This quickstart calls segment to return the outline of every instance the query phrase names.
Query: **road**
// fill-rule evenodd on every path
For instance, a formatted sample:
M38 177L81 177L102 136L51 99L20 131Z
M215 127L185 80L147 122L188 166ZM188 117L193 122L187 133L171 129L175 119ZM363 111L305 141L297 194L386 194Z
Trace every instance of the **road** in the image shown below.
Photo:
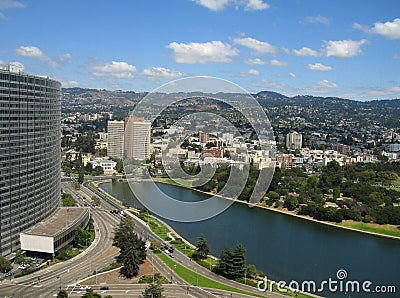
M193 261L188 257L184 254L177 250L174 251L175 261L176 261L193 271L198 273L211 279L219 282L223 284L228 285L241 290L255 294L268 297L288 297L281 294L268 292L264 293L253 287L242 284L225 278L214 273ZM152 232L145 222L132 215L127 213L135 219L135 225L136 231L140 234L147 234L150 241L155 240L161 242L165 241L160 238ZM94 190L99 196L101 193L95 190ZM108 200L110 199L104 198Z
M47 268L22 277L0 282L0 295L22 298L27 297L51 297L56 295L60 288L67 288L71 297L80 297L84 292L71 286L89 275L115 261L115 257L119 254L119 250L112 245L113 230L120 220L120 216L112 214L108 211L123 208L95 189L90 187L88 182L84 183L78 191L74 188L69 179L63 179L62 186L63 190L71 194L75 197L90 198L95 195L101 198L101 208L95 208L89 204L96 231L95 239L91 246L83 253L70 260L53 265ZM164 294L168 297L250 297L241 294L212 289L203 289L194 286L190 286L158 258L149 251L148 258L158 272L172 280L173 284L163 286L165 290ZM260 293L257 289L224 278L215 274L194 262L181 252L175 250L175 260L193 271L224 284L258 295L263 294L269 297L284 297L283 295L272 293ZM143 292L145 285L112 285L107 293L115 297L138 297ZM156 240L162 242L162 240L150 230L146 223L129 213L135 220L135 231L149 241ZM92 285L93 289L99 290L99 285ZM82 200L78 203L83 204Z

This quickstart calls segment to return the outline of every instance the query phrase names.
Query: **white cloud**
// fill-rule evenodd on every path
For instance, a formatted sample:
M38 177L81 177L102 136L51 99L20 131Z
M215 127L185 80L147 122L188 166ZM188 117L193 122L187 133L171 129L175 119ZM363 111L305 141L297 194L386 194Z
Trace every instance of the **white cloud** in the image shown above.
M37 47L33 46L20 46L19 48L15 49L15 53L19 56L28 57L32 58L43 59L46 57L42 51Z
M230 57L239 55L239 50L235 48L228 44L223 43L220 41L210 41L212 42L200 43L187 43L189 44L172 42L166 47L173 50L176 63L185 63L189 64L213 62L228 63L232 61Z
M322 80L318 82L317 81L317 85L318 87L327 88L336 88L337 86L338 85L334 83L327 80Z
M328 71L333 70L333 67L324 65L320 63L317 63L313 64L308 64L307 67L309 70L316 71Z
M383 36L389 39L400 39L400 18L396 18L393 22L389 22L389 21L384 23L380 22L376 22L371 28L367 26L359 24L360 23L354 23L353 28L362 30L363 31L367 33L376 34Z
M256 39L248 37L246 38L238 38L234 39L234 43L240 45L247 47L253 50L258 53L266 53L273 54L277 52L278 48L277 47L272 45L267 42L260 41Z
M390 97L400 98L400 86L396 86L384 88L371 88L370 86L366 86L359 89L365 90L367 90L360 93L353 93L341 94L340 97L354 99L386 99Z
M61 61L67 60L72 58L72 55L68 53L62 55L60 55L59 58Z
M10 62L9 64L15 66L19 69L20 69L21 73L25 68L25 67L22 63L17 61L12 61L14 62Z
M0 19L6 19L6 17L1 11L3 11L7 9L18 8L23 8L26 6L22 3L17 1L9 0L0 0L0 15Z
M303 20L299 22L303 24L312 23L318 23L328 25L330 24L330 19L329 19L326 17L324 17L319 15L317 16L308 16L303 19Z
M95 71L94 70L93 75L98 76L107 76L122 79L133 79L134 77L131 73L137 71L136 67L125 62L121 62L111 61L110 63L100 64L102 65L97 65L92 67Z
M194 2L213 11L217 11L222 10L229 6L230 5L235 5L238 9L238 7L242 7L244 6L245 11L263 10L267 9L271 6L270 5L262 0L191 0Z
M264 65L265 63L266 62L259 58L255 58L253 59L248 59L244 62L247 64L252 65Z
M147 68L143 70L143 74L146 76L154 78L166 78L171 79L178 78L184 76L184 73L178 71L172 70L166 68L160 67L150 67L152 68Z
M11 0L0 0L0 10L3 10L11 8L22 8L26 6L20 2Z
M15 54L22 57L26 57L39 60L44 61L53 67L58 67L58 63L54 61L48 56L42 52L42 50L35 46L19 46L21 47L15 49Z
M288 66L288 63L286 62L281 61L274 59L270 61L270 65L273 66Z
M263 2L263 0L248 0L248 3L246 5L245 10L264 10L269 8L271 6L267 3Z
M255 69L249 69L247 73L251 75L259 75L259 71Z
M82 85L80 84L76 81L70 80L72 81L61 81L63 87L66 88L78 87Z
M328 41L325 42L324 49L325 55L328 57L333 56L331 57L344 58L348 58L362 54L362 51L361 46L367 43L367 40L363 39L359 41L350 40Z
M293 50L292 53L297 56L312 56L316 57L320 54L318 52L310 48L306 47L302 47L301 49L297 50Z
M216 11L224 9L229 3L231 1L227 0L192 0L196 3L209 9L213 11Z
M295 73L291 72L289 74L292 78L296 78L297 77Z

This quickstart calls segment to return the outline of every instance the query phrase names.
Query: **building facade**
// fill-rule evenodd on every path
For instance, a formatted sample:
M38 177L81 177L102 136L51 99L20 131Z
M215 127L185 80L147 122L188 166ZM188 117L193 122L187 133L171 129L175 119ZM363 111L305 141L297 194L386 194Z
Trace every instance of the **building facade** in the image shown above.
M124 121L108 121L108 125L107 142L108 143L107 148L107 155L111 157L119 158L123 159L124 145Z
M289 149L301 149L302 147L302 134L295 132L291 132L286 135L286 147Z
M151 123L146 121L142 118L127 117L125 120L124 148L124 158L132 158L136 160L144 160L150 157L150 143Z
M10 66L2 65L0 69L0 204L0 253L4 256L20 248L19 233L52 215L60 204L60 114L61 84L48 78L33 76L13 70Z

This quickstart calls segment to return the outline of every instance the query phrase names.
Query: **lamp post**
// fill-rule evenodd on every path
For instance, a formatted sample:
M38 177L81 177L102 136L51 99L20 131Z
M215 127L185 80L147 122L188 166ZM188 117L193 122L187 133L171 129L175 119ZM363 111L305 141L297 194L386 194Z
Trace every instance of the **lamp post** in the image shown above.
M59 279L59 290L61 291L62 286L61 285L61 276L56 277Z

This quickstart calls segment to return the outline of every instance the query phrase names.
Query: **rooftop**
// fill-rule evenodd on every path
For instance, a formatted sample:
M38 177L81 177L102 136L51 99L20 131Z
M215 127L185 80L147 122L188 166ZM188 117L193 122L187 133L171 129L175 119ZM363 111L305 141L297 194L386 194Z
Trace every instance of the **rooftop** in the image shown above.
M60 233L63 230L67 228L72 225L75 221L81 217L87 212L89 211L89 208L79 207L60 207L54 215L45 220L40 222L34 226L22 233L33 235L53 237Z

